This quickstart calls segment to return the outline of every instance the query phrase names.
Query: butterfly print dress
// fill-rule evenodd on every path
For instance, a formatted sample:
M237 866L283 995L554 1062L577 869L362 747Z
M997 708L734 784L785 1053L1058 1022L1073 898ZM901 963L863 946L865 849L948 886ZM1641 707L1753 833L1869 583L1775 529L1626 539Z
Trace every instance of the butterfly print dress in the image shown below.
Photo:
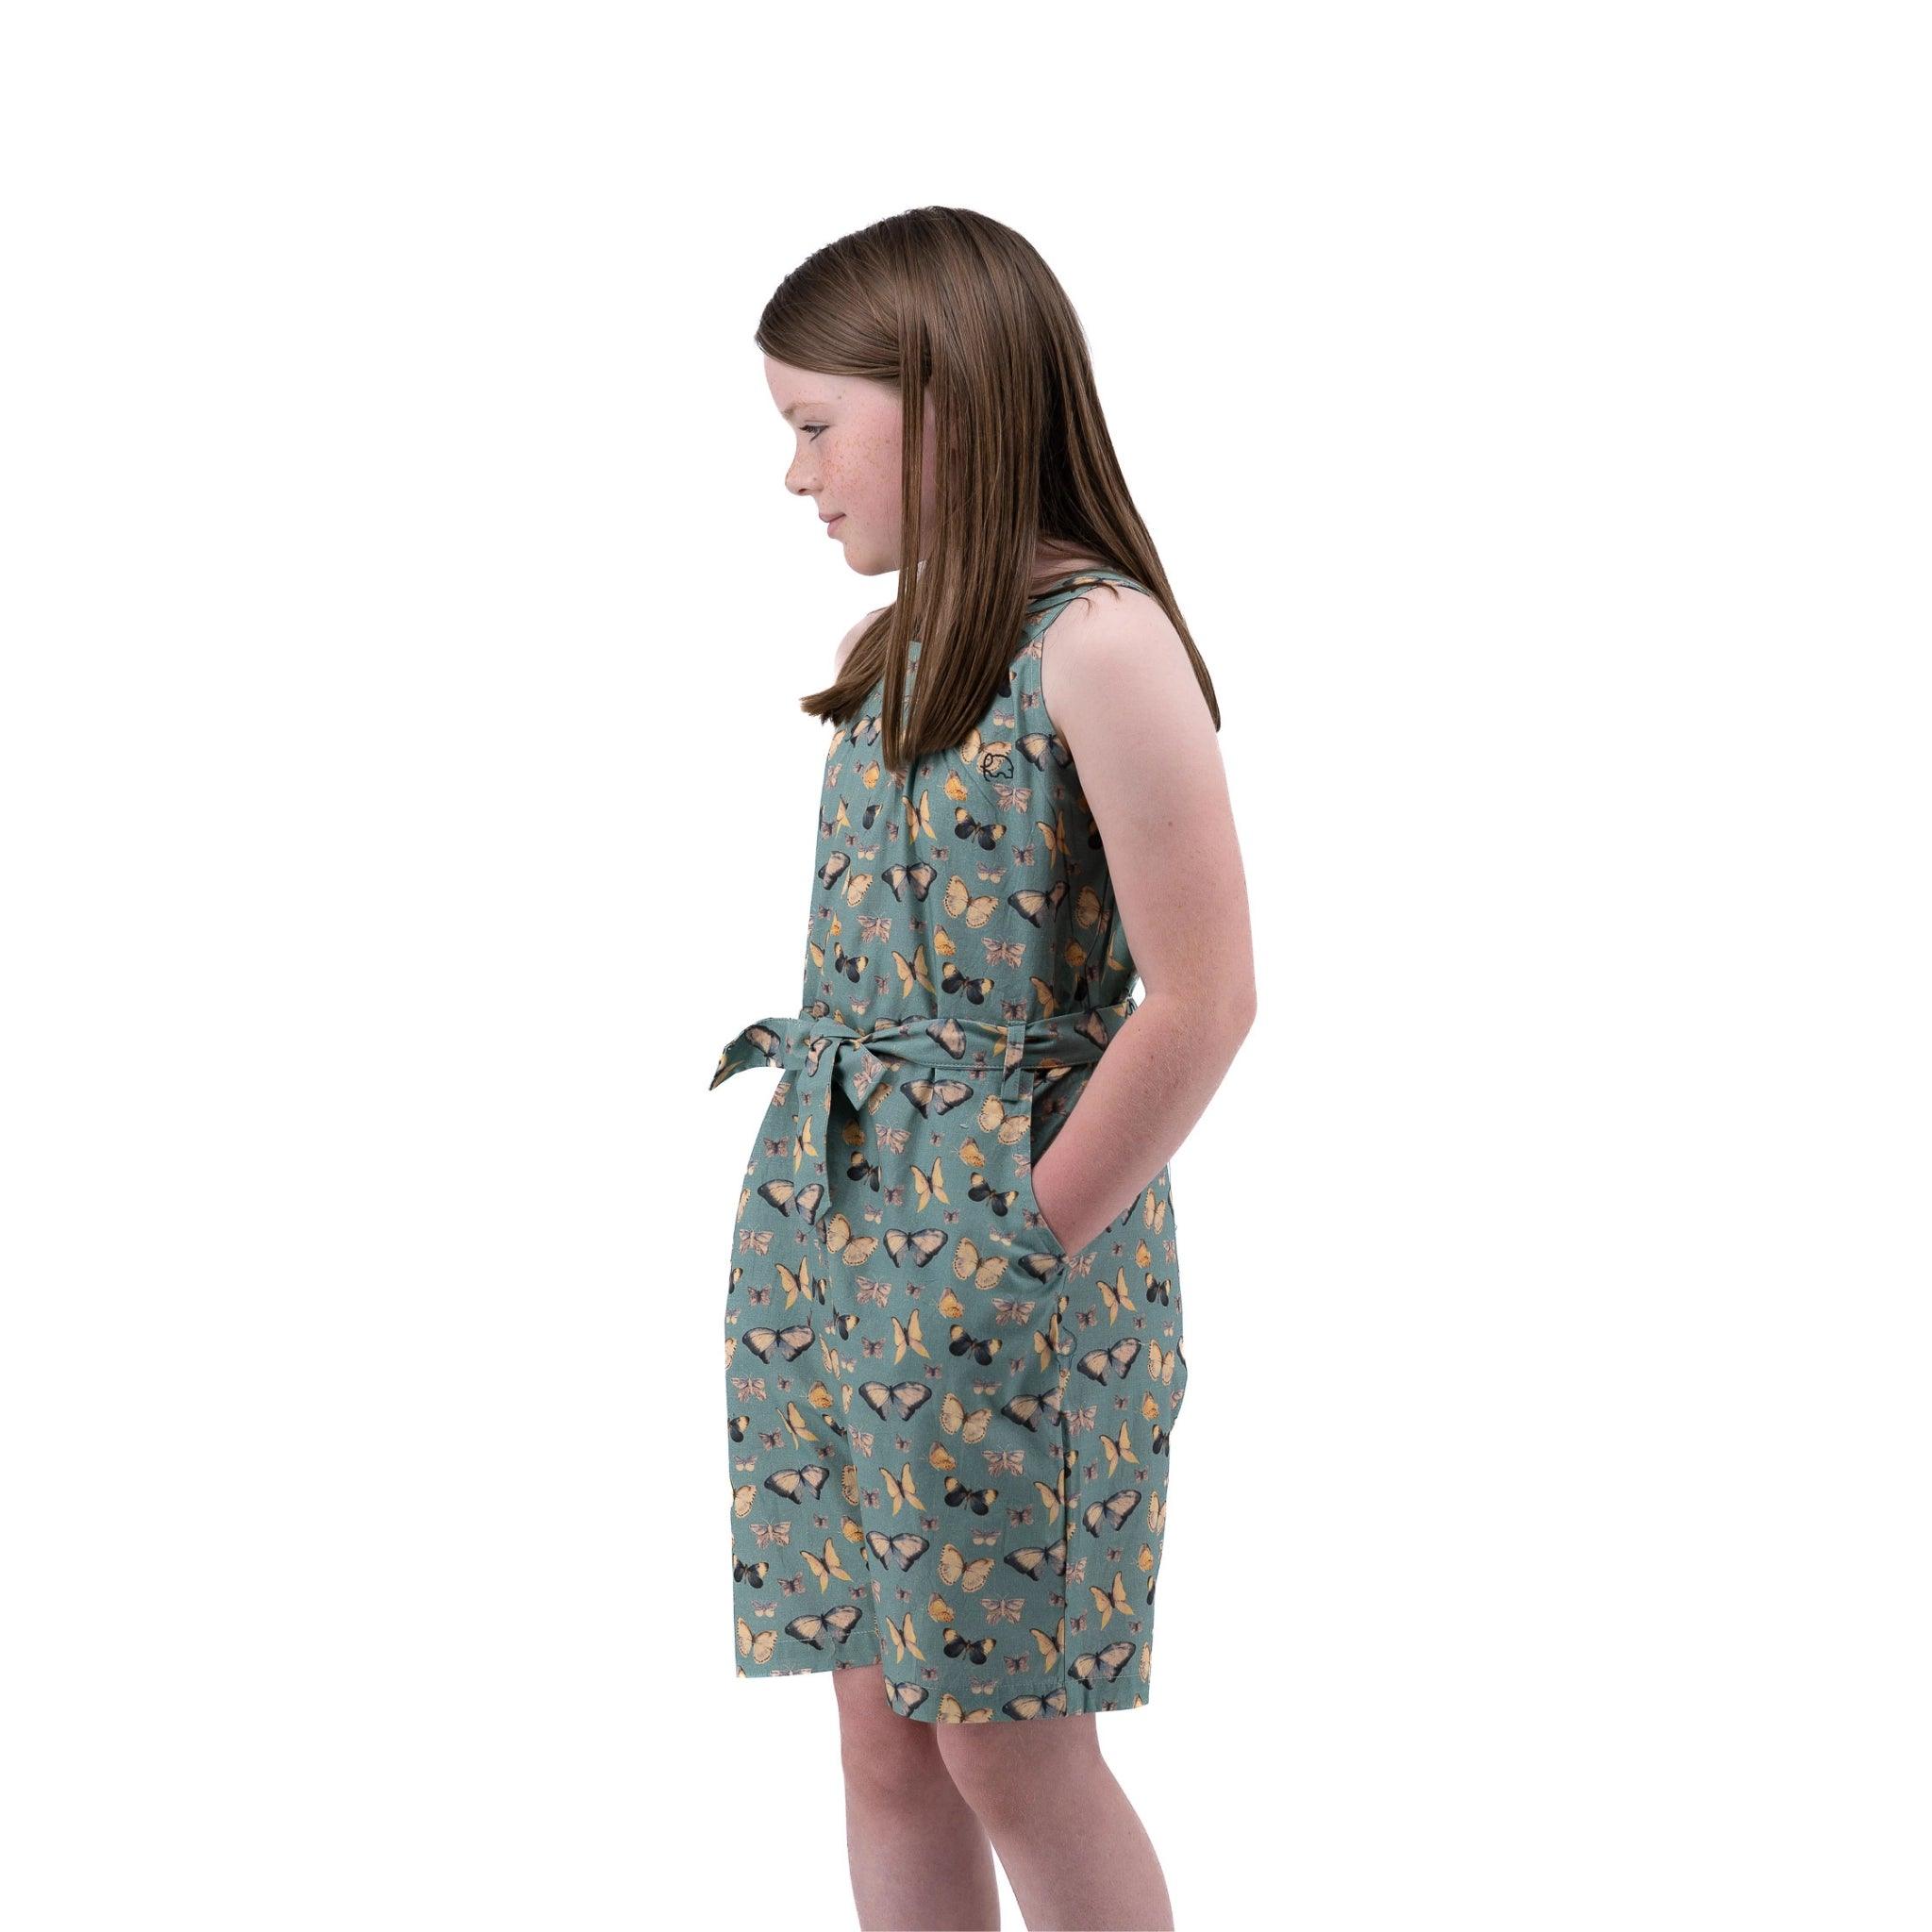
M880 759L882 680L862 713L834 730L826 759L800 1013L749 1024L723 1049L712 1086L749 1067L780 1069L739 1195L724 1324L738 1672L762 1677L879 1662L891 1708L921 1722L1002 1722L1135 1707L1149 1700L1155 1588L1164 1537L1171 1434L1187 1382L1174 1213L1165 1166L1087 1248L1064 1254L1039 1209L1029 1175L1134 1007L1135 972L1098 831L1041 695L1041 636L1058 610L1117 573L1084 572L1035 599L1000 690L967 741L895 779Z

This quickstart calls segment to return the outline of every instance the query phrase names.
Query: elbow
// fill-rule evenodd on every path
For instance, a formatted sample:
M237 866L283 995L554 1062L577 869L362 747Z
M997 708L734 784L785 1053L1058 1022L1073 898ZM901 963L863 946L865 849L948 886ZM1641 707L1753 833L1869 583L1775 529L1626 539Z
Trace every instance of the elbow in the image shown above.
M1165 1009L1171 1006L1178 1023L1185 1024L1192 1040L1207 1048L1219 1041L1230 1057L1252 1028L1257 1015L1256 991L1251 979L1235 980L1217 978L1188 987L1148 988L1140 1005L1144 1006L1158 1001Z
M1229 1056L1235 1051L1252 1029L1257 1012L1256 990L1250 979L1224 988L1213 1005L1217 1026Z
M1238 1044L1252 1029L1257 1014L1257 992L1251 980L1241 989L1232 1004L1231 1016L1234 1041Z

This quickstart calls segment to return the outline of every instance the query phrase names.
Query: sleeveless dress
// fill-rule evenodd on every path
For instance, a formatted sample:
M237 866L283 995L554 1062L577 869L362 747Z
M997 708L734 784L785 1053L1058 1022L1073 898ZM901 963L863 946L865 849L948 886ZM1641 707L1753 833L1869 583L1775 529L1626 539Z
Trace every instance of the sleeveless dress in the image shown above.
M1103 580L1142 588L1116 572L1084 572L1035 599L999 691L964 743L914 761L908 784L896 781L879 758L883 679L860 714L834 730L826 758L800 1012L750 1024L723 1049L711 1087L752 1066L782 1069L753 1146L739 1198L724 1325L734 1550L735 1654L741 1676L771 1676L880 1662L891 1707L917 1721L1001 1722L1136 1707L1149 1699L1155 1589L1164 1537L1170 1440L1187 1380L1170 1177L1164 1165L1086 1248L1067 1255L1040 1211L1029 1176L1132 1010L1135 973L1098 831L1041 695L1041 637L1055 615Z

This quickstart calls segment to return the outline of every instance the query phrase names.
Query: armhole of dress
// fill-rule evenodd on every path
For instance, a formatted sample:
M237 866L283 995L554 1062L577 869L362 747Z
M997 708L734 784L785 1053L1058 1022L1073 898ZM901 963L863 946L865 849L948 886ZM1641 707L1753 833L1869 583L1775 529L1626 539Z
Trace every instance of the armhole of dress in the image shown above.
M1065 743L1054 721L1044 690L1044 639L1057 621L1072 604L1081 600L1101 583L1109 583L1151 596L1145 586L1123 573L1091 572L1079 574L1083 580L1061 595L1058 601L1028 620L1029 625L1039 624L1025 649L1037 656L1036 675L1039 709L1048 733Z

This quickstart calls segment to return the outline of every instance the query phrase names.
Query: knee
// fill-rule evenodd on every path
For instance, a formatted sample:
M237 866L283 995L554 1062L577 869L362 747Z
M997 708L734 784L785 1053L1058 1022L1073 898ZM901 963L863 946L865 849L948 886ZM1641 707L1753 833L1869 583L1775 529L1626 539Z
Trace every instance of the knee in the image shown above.
M841 1701L841 1761L848 1794L871 1809L927 1805L933 1779L944 1780L947 1773L937 1749L933 1724L908 1718L891 1709L879 1686L875 1702L860 1692Z
M1013 1834L1059 1816L1056 1796L1058 1774L1046 1763L987 1735L995 1729L1033 1733L1040 1727L1018 1724L1008 1726L940 1726L940 1754L953 1784L991 1834Z

